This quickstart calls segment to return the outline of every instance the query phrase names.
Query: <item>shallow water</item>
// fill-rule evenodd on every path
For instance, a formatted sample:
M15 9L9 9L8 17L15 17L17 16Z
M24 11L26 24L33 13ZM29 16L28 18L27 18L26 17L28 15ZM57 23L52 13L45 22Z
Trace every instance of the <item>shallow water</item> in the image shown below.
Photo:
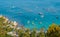
M59 25L60 23L60 1L58 0L59 1L55 0L48 0L50 1L46 0L32 0L34 1L31 0L27 1L29 0L23 1L25 0L15 0L17 1L13 0L9 0L3 1L5 0L0 0L0 15L2 15L8 18L13 21L17 21L19 25L22 25L26 28L30 28L31 29L35 28L39 29L44 27L46 30L49 26L49 24L50 26L53 22Z

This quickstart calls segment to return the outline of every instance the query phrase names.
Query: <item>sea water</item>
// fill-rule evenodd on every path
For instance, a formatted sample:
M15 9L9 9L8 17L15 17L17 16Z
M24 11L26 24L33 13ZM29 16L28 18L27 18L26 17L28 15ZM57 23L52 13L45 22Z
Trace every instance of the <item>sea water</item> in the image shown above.
M40 28L44 28L47 29L52 23L56 23L56 24L60 25L60 4L59 0L58 1L54 0L49 0L51 1L45 0L40 0L36 1L38 0L32 1L33 0L26 1L28 0L24 1L25 0L21 1L23 0L17 0L16 2L13 0L9 1L11 0L7 1L9 0L3 1L5 0L0 0L0 15L2 15L6 17L10 20L13 21L17 21L18 25L21 26L21 25L25 27L26 28L32 29L35 28L39 30ZM20 1L20 2L19 3L19 1Z

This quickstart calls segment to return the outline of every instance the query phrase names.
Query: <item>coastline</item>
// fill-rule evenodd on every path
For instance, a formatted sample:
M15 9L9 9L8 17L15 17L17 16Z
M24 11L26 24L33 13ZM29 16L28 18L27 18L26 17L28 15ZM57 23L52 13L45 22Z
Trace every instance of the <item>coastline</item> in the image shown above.
M22 26L18 26L18 23L16 21L9 21L9 19L3 16L0 16L0 29L2 30L0 32L0 36L3 37L3 36L5 37L8 36L8 35L12 37L19 37L19 36L25 37L26 36L27 37L28 36L28 37L38 37L39 36L40 37L41 36L42 37L50 36L49 34L52 34L52 36L55 36L55 34L54 33L57 31L58 31L58 35L60 30L60 26L54 23L51 24L51 26L49 26L49 28L46 31L45 28L42 28L38 30L35 28L31 30ZM3 35L1 34L4 33ZM53 32L53 33L50 33ZM23 34L21 35L21 34ZM3 32L2 31L3 31ZM57 34L57 33L56 33ZM48 34L48 35L47 35ZM54 34L54 35L53 34Z

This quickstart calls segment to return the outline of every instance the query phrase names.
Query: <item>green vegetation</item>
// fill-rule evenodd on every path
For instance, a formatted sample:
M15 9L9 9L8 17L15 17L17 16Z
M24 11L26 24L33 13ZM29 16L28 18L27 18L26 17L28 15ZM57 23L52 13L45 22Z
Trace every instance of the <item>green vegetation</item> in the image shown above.
M52 24L47 31L46 35L47 33L47 37L60 37L60 27L54 24Z
M19 28L15 26L14 27L14 22L12 22L8 20L6 20L8 19L2 16L0 18L0 37L17 37L15 36L22 37L60 37L60 26L53 23L54 24L50 24L52 25L46 30L48 31L44 31L44 28L42 28L38 31L35 29L34 28L31 32L29 29L23 28L24 27Z

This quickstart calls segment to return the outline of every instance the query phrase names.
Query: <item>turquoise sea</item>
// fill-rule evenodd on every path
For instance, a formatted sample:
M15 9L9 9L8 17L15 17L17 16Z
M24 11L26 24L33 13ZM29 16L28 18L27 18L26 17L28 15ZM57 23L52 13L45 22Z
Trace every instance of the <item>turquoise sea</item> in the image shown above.
M21 25L25 27L25 28L34 29L32 28L37 28L38 29L43 28L47 29L53 22L59 25L60 25L60 0L0 0L0 15L2 15L6 17L10 20L13 21L17 21L18 25L21 26Z

